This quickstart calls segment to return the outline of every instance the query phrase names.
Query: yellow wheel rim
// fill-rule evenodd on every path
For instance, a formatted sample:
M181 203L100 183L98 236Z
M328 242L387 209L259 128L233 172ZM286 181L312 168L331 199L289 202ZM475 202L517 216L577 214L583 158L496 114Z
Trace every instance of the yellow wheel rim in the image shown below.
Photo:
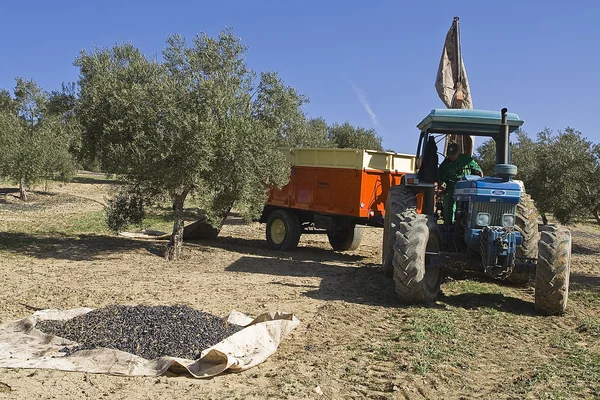
M285 240L286 232L286 228L284 222L280 219L276 219L272 221L270 232L270 236L272 241L276 244L281 244Z

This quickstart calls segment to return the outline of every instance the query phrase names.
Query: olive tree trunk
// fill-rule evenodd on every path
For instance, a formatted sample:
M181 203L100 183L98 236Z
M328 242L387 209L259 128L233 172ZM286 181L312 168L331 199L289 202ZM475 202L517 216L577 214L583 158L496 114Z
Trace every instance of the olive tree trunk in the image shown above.
M201 215L197 220L184 228L184 239L186 240L190 239L195 240L206 240L215 239L218 235L226 218L233 206L234 202L234 197L230 194L226 195L221 195L216 204L223 205L217 219L217 226L213 226L205 215Z
M600 225L600 208L597 208L593 210L593 215L595 218L597 223Z
M22 177L19 181L19 185L20 197L19 195L20 200L24 201L28 201L28 198L25 186L24 180Z
M174 196L173 201L173 211L174 225L170 240L165 251L164 256L168 261L177 260L180 256L184 238L184 213L183 211L185 199L188 193L186 190L184 193Z
M185 227L183 235L185 240L200 240L215 239L218 235L225 220L228 214L232 207L228 207L226 211L219 215L220 219L218 227L214 227L208 220L206 216L200 216L200 218L194 222L190 224Z

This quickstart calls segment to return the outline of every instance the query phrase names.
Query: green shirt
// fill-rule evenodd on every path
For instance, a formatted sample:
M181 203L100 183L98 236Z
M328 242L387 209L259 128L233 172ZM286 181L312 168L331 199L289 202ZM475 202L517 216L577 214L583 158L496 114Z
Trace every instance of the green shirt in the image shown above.
M440 182L447 184L447 190L453 190L456 182L466 175L472 175L478 172L482 172L481 168L471 156L461 153L455 161L451 161L447 158L442 162L439 169L440 175Z

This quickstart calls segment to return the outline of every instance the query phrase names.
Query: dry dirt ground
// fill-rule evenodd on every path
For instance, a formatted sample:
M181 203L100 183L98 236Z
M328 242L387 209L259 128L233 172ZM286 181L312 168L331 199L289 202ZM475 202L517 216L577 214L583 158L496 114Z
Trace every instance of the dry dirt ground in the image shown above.
M443 295L430 307L403 306L396 300L393 282L383 276L379 268L382 236L381 229L368 229L359 250L346 253L333 252L322 235L304 235L296 252L272 252L266 245L262 224L246 224L235 214L228 219L218 240L185 244L181 261L168 263L160 256L165 242L126 239L112 234L103 227L103 204L111 182L86 173L64 187L52 187L53 194L33 194L30 203L21 203L6 183L0 191L0 323L24 317L39 308L101 307L111 304L175 305L184 304L225 317L233 309L254 315L270 310L292 311L303 323L285 340L276 354L259 366L240 374L227 374L206 380L196 380L186 377L132 378L46 370L0 369L0 398L55 398L59 399L100 398L316 398L447 399L594 398L600 397L600 229L592 225L573 226L573 251L570 299L566 316L544 317L535 314L533 288L504 286L480 276L448 276L442 287ZM149 220L148 227L165 228L165 222L159 219Z

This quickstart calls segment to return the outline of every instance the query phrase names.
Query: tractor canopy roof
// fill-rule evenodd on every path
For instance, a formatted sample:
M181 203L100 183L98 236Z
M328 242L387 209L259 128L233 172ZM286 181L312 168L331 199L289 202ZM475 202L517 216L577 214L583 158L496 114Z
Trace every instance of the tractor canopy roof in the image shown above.
M498 134L501 123L501 111L496 111L465 109L433 109L417 126L421 132L449 134L480 136L494 136ZM514 113L507 113L507 121L509 125L509 131L514 132L522 125L524 121L520 119L518 115Z

